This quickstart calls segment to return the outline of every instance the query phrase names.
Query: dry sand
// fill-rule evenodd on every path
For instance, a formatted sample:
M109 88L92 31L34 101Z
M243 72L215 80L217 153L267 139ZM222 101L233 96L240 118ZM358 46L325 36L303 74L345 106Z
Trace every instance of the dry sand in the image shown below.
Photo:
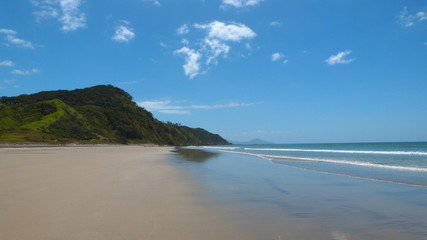
M20 239L44 239L187 239L246 239L239 230L223 220L222 215L202 204L202 198L197 194L200 188L187 174L166 160L171 148L164 147L111 146L107 147L61 147L39 148L0 148L0 240Z

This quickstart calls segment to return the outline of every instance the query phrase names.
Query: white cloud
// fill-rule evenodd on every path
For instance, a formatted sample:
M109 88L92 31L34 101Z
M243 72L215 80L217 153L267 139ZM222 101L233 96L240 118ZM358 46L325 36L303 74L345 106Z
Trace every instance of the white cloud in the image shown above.
M0 34L3 34L6 41L7 41L6 45L8 46L11 44L21 47L25 48L29 48L34 49L34 45L29 41L21 39L16 37L17 33L16 31L9 29L0 29Z
M53 18L57 20L62 23L61 29L65 32L77 30L77 29L86 27L86 17L84 13L81 13L80 9L79 9L84 0L32 0L33 5L40 9L32 13L36 16L36 20L39 21L43 19Z
M189 31L190 31L188 26L186 25L188 24L184 24L180 26L177 30L177 34L182 35L189 33Z
M185 53L186 57L186 63L184 66L185 73L192 78L199 74L201 67L210 65L211 64L218 64L218 57L222 56L227 58L227 54L230 52L231 48L230 44L235 43L239 43L244 40L248 40L256 37L256 33L254 32L248 27L240 23L226 23L218 21L213 21L206 24L197 24L191 25L196 29L202 30L206 33L202 39L198 39L197 46L197 50L189 48L191 42L187 39L182 39L182 43L186 46L174 52L176 53ZM250 50L250 44L246 43L245 46ZM198 61L204 62L204 66Z
M78 29L79 28L85 28L86 26L86 20L85 15L84 13L80 13L79 8L79 7L82 2L82 0L60 0L60 7L62 12L62 16L59 20L63 23L62 30L65 31L73 31Z
M340 52L336 55L332 55L327 59L325 60L329 66L330 65L343 64L347 64L355 60L355 58L349 59L345 59L351 52L350 50L347 50Z
M206 64L209 65L213 60L216 65L217 63L217 62L216 58L222 54L223 54L224 58L227 55L230 49L230 46L227 45L217 39L213 39L207 38L204 41L205 43L208 48Z
M189 45L190 43L188 39L184 38L181 40L181 43L185 45Z
M167 46L165 43L161 42L160 41L159 45L164 48L168 47Z
M284 58L286 56L282 53L276 52L277 53L273 53L271 57L271 59L274 63L275 62L279 60ZM288 59L284 59L283 62L283 64L287 64L288 63Z
M36 68L32 68L34 69L25 70L15 69L11 72L12 74L21 75L29 75L34 74L39 72L40 71Z
M59 15L59 9L55 7L54 8L55 2L54 0L42 0L44 1L36 0L31 0L32 4L40 9L41 10L35 11L33 13L36 17L36 21L39 22L43 19L52 18L57 18Z
M207 110L212 109L227 108L242 107L247 106L251 106L254 104L248 103L229 103L227 104L206 105L193 105L189 106L189 108L194 109L203 109Z
M246 103L229 103L225 104L205 105L179 105L179 103L174 103L169 100L152 100L150 101L146 101L138 102L138 105L144 108L149 111L154 112L159 112L167 114L191 114L191 110L206 110L226 108L231 108L251 106L254 104Z
M0 62L0 66L13 67L14 65L13 61L9 60L5 60Z
M186 62L183 67L185 74L191 78L193 78L197 75L199 74L200 66L199 61L201 57L201 54L193 49L191 49L187 47L184 47L174 52L176 54L181 54L185 55L185 60Z
M142 0L145 2L149 2L157 6L161 6L160 2L157 0Z
M174 105L173 106L170 100L155 100L151 101L146 101L138 102L138 105L142 107L151 112L159 112L169 114L189 114L191 113L187 110L183 110L183 107Z
M16 31L9 29L0 29L0 33L7 35L16 35L17 33Z
M273 61L277 61L285 56L281 53L277 52L275 53L273 53L271 57L272 62Z
M398 17L398 21L401 25L406 27L410 27L414 25L418 22L423 22L421 21L427 20L427 15L426 13L421 11L417 13L414 15L409 14L406 7L405 6Z
M226 24L222 22L218 21L214 21L208 24L197 24L193 25L197 28L207 30L208 34L208 38L214 38L225 41L230 41L239 42L244 39L251 39L257 36L255 32L254 32L248 27L240 23L236 23Z
M16 80L12 79L6 79L2 81L4 82L3 83L10 87L17 88L21 87L20 86L16 84ZM4 88L5 87L1 87L0 85L0 89Z
M254 6L265 0L223 0L221 6L224 7L230 6L232 7L241 8L250 6Z
M272 21L270 24L270 26L274 26L272 27L276 26L279 26L283 23L276 21Z
M9 84L9 85L17 81L13 79L7 79L3 81L5 84Z
M115 32L112 38L112 40L116 41L117 42L126 42L126 43L133 39L135 37L135 33L133 32L133 28L131 27L129 22L127 21L122 20L120 25L119 25L115 27Z

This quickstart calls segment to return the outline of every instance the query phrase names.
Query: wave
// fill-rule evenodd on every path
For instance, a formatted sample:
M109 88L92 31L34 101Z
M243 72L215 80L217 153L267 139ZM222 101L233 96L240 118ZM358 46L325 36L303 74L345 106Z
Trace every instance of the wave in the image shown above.
M285 159L298 160L314 162L323 162L341 164L353 165L366 167L387 168L385 169L402 170L408 171L423 172L427 172L427 168L417 167L402 166L392 165L386 165L367 162L352 161L342 160L327 159L313 158L302 158L298 157L282 156L270 155L266 155L265 158L269 158L268 157L276 159Z
M206 146L201 147L207 149L223 150L233 150L242 149L239 147L222 147Z
M387 169L394 170L408 171L419 172L427 172L427 168L419 167L402 166L394 165L386 165L367 162L353 161L341 160L333 159L311 158L302 157L284 156L277 155L259 154L243 152L233 151L225 151L227 152L251 155L263 158L272 161L270 162L276 161L280 161L279 159L283 159L282 161L295 161L295 160L307 162L323 162L339 164L353 165L358 166L367 167L371 167Z
M298 149L276 148L244 148L244 150L253 151L278 151L299 152L317 152L334 153L338 153L359 154L369 154L390 155L412 155L423 156L427 156L427 152L415 151L376 151L354 150L343 150L321 149Z

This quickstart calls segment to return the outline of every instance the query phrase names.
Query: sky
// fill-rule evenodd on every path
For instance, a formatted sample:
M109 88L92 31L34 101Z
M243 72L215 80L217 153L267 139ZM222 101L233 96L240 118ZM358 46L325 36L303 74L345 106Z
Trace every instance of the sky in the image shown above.
M0 96L13 96L51 90L84 88L102 84L111 84L128 92L139 105L150 111L158 119L206 129L232 141L244 141L257 138L277 143L375 142L404 141L427 141L427 0L421 0L208 0L0 0Z

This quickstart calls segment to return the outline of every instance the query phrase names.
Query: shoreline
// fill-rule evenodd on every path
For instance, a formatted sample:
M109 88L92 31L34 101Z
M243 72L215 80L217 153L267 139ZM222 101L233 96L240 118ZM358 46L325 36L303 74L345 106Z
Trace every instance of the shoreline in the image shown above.
M175 147L171 145L144 144L119 144L113 143L109 144L105 143L99 144L84 144L76 143L58 144L54 144L34 143L0 143L0 148L27 148L25 147L32 148L54 147L103 147L126 146L147 147Z
M67 147L2 148L0 163L0 230L0 239L169 239L248 239L238 228L228 223L211 209L204 206L199 184L181 169L168 162L172 147L146 147L126 146L91 147L87 146Z

